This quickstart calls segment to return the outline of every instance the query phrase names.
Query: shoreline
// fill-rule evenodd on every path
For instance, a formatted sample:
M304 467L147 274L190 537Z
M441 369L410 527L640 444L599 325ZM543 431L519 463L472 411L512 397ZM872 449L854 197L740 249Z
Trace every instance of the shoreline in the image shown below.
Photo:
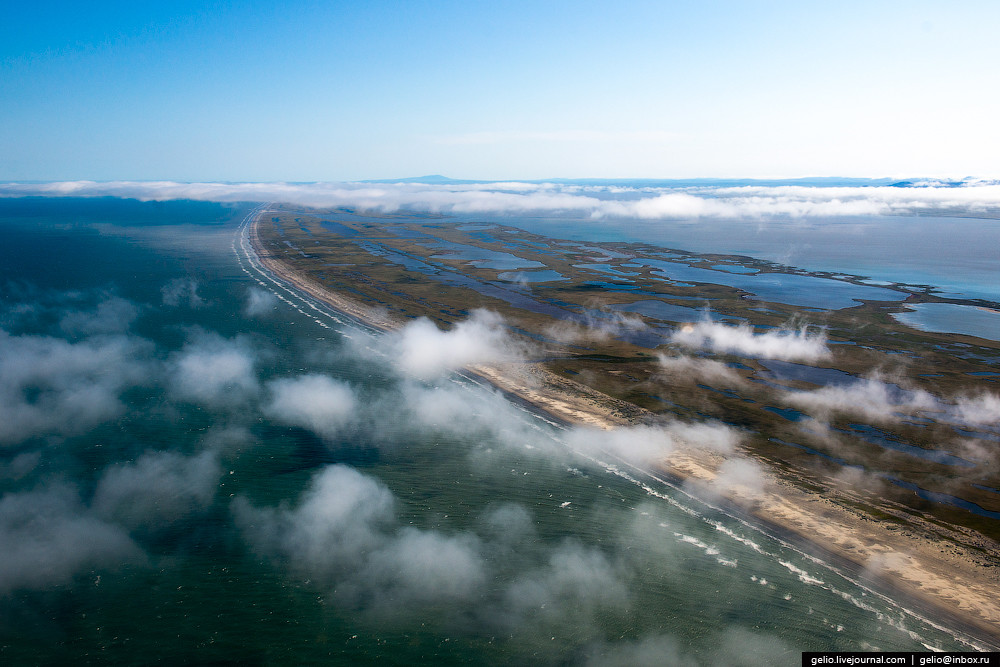
M732 488L721 492L711 487L724 456L702 450L678 449L652 470L635 469L657 480L660 473L679 486L689 486L715 496L739 518L744 518L770 535L847 572L877 593L903 603L933 624L943 617L948 628L991 651L1000 647L1000 567L979 565L971 548L934 538L931 523L921 527L899 526L864 515L860 510L851 510L830 499L802 489L769 473L763 490ZM477 381L499 390L507 398L564 426L588 426L607 430L635 422L640 417L653 414L538 367L525 364L476 365L465 370ZM382 332L401 326L385 313L318 285L293 268L269 255L262 247L257 234L258 212L247 226L249 241L259 263L277 279L361 324ZM996 548L992 541L980 536L984 546Z

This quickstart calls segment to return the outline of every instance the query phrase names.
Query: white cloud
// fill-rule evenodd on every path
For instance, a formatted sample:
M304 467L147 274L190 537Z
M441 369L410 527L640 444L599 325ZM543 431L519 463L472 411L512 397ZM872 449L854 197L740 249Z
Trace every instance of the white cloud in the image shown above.
M645 426L635 426L604 430L593 428L577 427L567 432L565 438L567 444L573 449L589 455L612 454L636 465L644 465L662 460L678 446L671 434L664 429Z
M611 454L619 457L632 464L642 466L663 461L668 455L679 447L692 447L724 452L730 452L740 440L740 434L729 426L717 423L690 423L673 421L659 426L648 426L642 425L605 430L577 427L568 431L565 437L566 443L573 449L590 455Z
M396 417L392 420L379 419L369 431L385 433L398 428L397 423L405 423L407 427L440 430L467 440L471 444L494 443L536 456L569 462L575 451L591 456L613 455L639 466L659 462L677 447L691 447L723 452L731 452L742 438L740 432L722 423L671 421L655 425L623 426L608 430L582 426L572 427L556 439L499 393L486 388L473 388L451 384L439 387L429 387L417 382L405 382L400 387L400 397L394 397L386 404L375 404L370 413L381 416L391 410ZM491 462L487 447L473 453L487 465Z
M179 352L172 354L168 365L171 390L178 398L202 404L219 406L235 404L256 393L259 388L254 370L255 356L249 344L242 338L226 339L214 333L196 332L191 340Z
M311 430L321 437L333 438L351 418L357 409L357 402L352 390L347 384L319 374L311 374L295 378L274 380L267 385L272 397L270 402L265 408L265 413L286 424Z
M686 355L670 356L660 353L658 359L660 366L664 373L674 378L702 379L708 382L713 382L724 385L736 385L743 383L743 378L735 370L724 363L716 360L691 357Z
M989 443L987 441L976 438L960 438L953 441L947 448L961 458L971 461L990 469L995 470L998 461L1000 461L1000 451Z
M29 438L47 435L76 435L123 413L124 407L119 397L124 388L147 382L149 368L145 360L150 353L150 345L146 341L124 336L102 336L75 342L44 336L13 336L0 329L0 444L17 442Z
M92 504L95 511L102 517L113 520L130 528L151 527L174 521L209 505L212 501L221 472L219 461L213 452L207 451L195 456L187 456L174 452L151 452L143 455L134 462L107 468L99 481Z
M736 457L725 460L718 468L716 477L712 481L711 485L713 489L721 493L729 494L742 499L751 499L759 496L763 490L767 477L764 468L756 462L742 457Z
M370 604L392 608L443 602L453 603L458 600L468 599L478 592L486 577L486 565L480 552L481 546L474 536L467 534L449 536L436 531L422 530L406 527L385 542L370 555L361 574L369 589L366 596L364 591L353 591L371 599ZM343 596L348 595L349 586L341 585L339 593ZM358 596L349 601L356 605Z
M60 321L60 328L69 335L91 335L125 333L139 314L139 309L131 302L119 297L109 296L100 302L93 311L77 310L70 311L64 314Z
M505 603L514 616L523 623L540 620L579 627L581 623L590 621L598 609L610 607L623 607L628 602L628 592L618 568L600 551L567 540L551 553L546 564L529 571L514 581L506 590Z
M542 437L537 421L529 418L496 390L485 386L471 387L450 383L439 386L428 386L418 381L405 381L399 387L400 393L376 404L368 411L372 422L369 431L378 434L388 434L398 429L421 429L431 433L444 432L467 441L472 445L495 442L507 447L530 451L538 455L565 456L567 452L550 438ZM388 413L396 417L389 421L383 417Z
M975 426L1000 425L1000 396L987 392L974 396L961 397L956 400L954 415L959 421Z
M270 314L277 306L279 302L277 297L273 293L263 289L255 287L251 287L248 291L243 313L250 317L261 317Z
M178 278L172 280L161 289L162 300L165 305L175 307L186 305L191 308L199 308L205 306L205 301L197 294L198 284L196 280L189 278L186 279Z
M43 589L70 583L74 577L95 568L113 568L125 562L141 560L144 556L141 550L120 527L93 516L82 504L75 488L64 484L55 484L47 488L4 495L0 500L0 595L19 589Z
M815 362L831 356L825 332L810 333L806 325L796 329L782 328L755 335L753 328L744 324L732 326L706 320L697 323L683 325L671 335L670 341L694 349L705 349L720 354L731 354L782 360Z
M902 412L910 413L922 410L936 410L941 406L935 397L923 390L907 390L885 382L876 376L847 385L823 387L813 391L787 392L782 397L782 401L805 411L821 420L828 420L832 414L838 413L859 414L875 421L891 421L898 420L897 413Z
M731 452L742 439L740 432L727 425L715 422L689 422L673 421L663 427L676 439L687 446L711 450L726 453Z
M395 501L390 491L382 484L350 467L336 465L326 467L314 478L297 507L255 508L246 499L238 498L233 507L237 520L251 544L262 554L285 559L295 568L316 576L331 578L344 571L355 571L361 567L368 554L378 546L393 523Z
M510 361L519 357L518 345L511 338L501 316L493 312L479 309L474 311L466 320L457 323L449 330L443 331L427 318L420 318L409 323L401 329L386 335L390 354L401 370L416 378L428 379L472 365Z
M484 569L477 538L464 534L450 536L437 532L396 526L395 497L382 483L349 467L336 465L326 468L316 476L297 507L255 508L242 498L233 503L237 521L251 543L260 553L286 561L296 570L334 586L336 598L345 606L378 611L405 608L407 603L420 604L460 599L470 596L484 581Z
M932 183L917 184L912 187L821 187L799 186L694 187L684 188L650 187L639 188L615 187L613 193L630 195L624 198L608 199L596 196L613 189L549 183L460 183L432 184L410 183L248 183L98 182L84 181L36 184L0 183L0 196L120 196L145 200L190 199L226 202L249 201L277 201L317 207L349 207L392 212L404 208L450 213L490 213L561 212L596 218L611 217L658 219L665 218L739 218L877 215L897 215L915 211L959 209L976 212L1000 207L1000 184L993 181L968 181L960 187L945 187ZM469 135L468 140L493 141L504 137Z
M645 330L649 327L644 320L640 317L616 311L606 310L594 310L589 308L584 310L581 319L576 321L560 320L548 326L545 330L545 335L557 341L565 343L579 343L589 341L601 342L628 332Z
M463 430L475 430L490 426L490 415L495 413L491 408L495 407L501 412L507 413L502 406L502 399L491 396L485 388L482 392L454 386L444 386L428 387L414 382L402 385L402 407L407 411L410 424L434 428L457 428Z
M260 443L245 425L223 423L212 427L207 431L202 439L203 446L224 456L233 456L256 446Z
M41 451L36 450L34 451L29 451L18 454L8 461L0 464L0 481L7 480L18 480L26 476L36 469L41 459Z
M552 546L535 542L532 516L521 506L507 504L488 512L483 521L486 540L469 531L447 532L399 525L394 496L382 483L348 466L332 465L318 473L295 506L255 507L242 496L232 503L237 525L256 552L331 591L330 598L343 608L379 620L403 616L430 605L442 605L441 612L492 629L522 627L525 622L563 626L588 622L599 608L621 608L628 601L625 570L599 550L566 540Z
M521 542L534 539L536 534L534 523L530 514L522 505L507 502L495 507L486 514L483 519L486 534L493 538L495 542L503 546L514 546Z
M861 415L875 422L897 422L914 413L927 413L938 422L963 425L974 428L1000 426L1000 397L989 392L957 397L948 402L920 389L908 389L901 385L889 382L877 373L848 385L828 386L810 391L790 391L781 395L782 401L806 412L822 422L810 420L800 423L800 427L820 438L830 436L824 423L837 414Z

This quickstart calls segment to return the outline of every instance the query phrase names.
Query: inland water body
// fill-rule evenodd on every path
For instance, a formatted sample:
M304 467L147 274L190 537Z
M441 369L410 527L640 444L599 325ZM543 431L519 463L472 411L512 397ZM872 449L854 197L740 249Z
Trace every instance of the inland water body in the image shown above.
M113 199L10 199L0 201L0 648L4 664L370 664L799 664L802 650L957 650L971 648L961 634L858 582L852 574L767 534L744 520L608 456L576 453L566 443L566 432L458 374L418 382L402 373L379 338L277 284L255 268L239 227L255 207L186 202L144 203Z
M811 271L840 273L867 278L869 284L875 287L895 283L930 287L933 294L950 299L973 299L1000 305L1000 220L922 215L840 217L836 218L781 218L750 220L600 220L547 217L495 217L494 222L519 227L533 233L583 242L608 241L634 242L680 249L691 252L742 255ZM930 331L973 335L993 340L1000 340L1000 315L973 306L955 305L944 309L937 306L916 308L916 312L897 318L905 324ZM766 297L801 306L842 307L825 296L850 291L846 285L833 283L829 291L811 289L797 293L781 283ZM714 282L753 290L752 280L735 280L720 271ZM784 279L788 283L816 280L800 276ZM858 298L886 298L858 292Z

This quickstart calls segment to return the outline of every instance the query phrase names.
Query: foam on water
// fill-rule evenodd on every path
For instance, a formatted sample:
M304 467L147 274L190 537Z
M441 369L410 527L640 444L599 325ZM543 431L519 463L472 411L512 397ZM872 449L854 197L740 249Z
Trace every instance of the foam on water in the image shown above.
M823 585L825 582L810 575L803 569L799 568L791 563L783 560L778 560L778 563L794 574L804 583L812 585Z

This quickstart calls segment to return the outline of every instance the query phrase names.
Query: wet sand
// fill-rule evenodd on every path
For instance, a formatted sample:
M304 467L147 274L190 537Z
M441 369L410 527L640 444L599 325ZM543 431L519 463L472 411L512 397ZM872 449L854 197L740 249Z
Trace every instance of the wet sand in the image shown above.
M968 636L975 646L991 650L1000 649L1000 567L996 567L1000 545L972 531L955 527L949 529L909 517L909 527L875 519L825 496L805 490L768 472L761 488L718 487L718 467L727 459L717 452L685 447L670 454L655 471L693 490L718 498L734 511L746 514L770 533L818 557L931 621ZM579 425L607 429L655 419L654 415L634 405L608 397L580 383L556 375L528 362L470 366L468 372L514 399L564 425ZM367 326L386 332L402 325L382 309L373 308L312 282L295 268L272 257L258 241L255 217L249 228L249 239L259 261L275 278ZM947 539L956 536L982 552Z

